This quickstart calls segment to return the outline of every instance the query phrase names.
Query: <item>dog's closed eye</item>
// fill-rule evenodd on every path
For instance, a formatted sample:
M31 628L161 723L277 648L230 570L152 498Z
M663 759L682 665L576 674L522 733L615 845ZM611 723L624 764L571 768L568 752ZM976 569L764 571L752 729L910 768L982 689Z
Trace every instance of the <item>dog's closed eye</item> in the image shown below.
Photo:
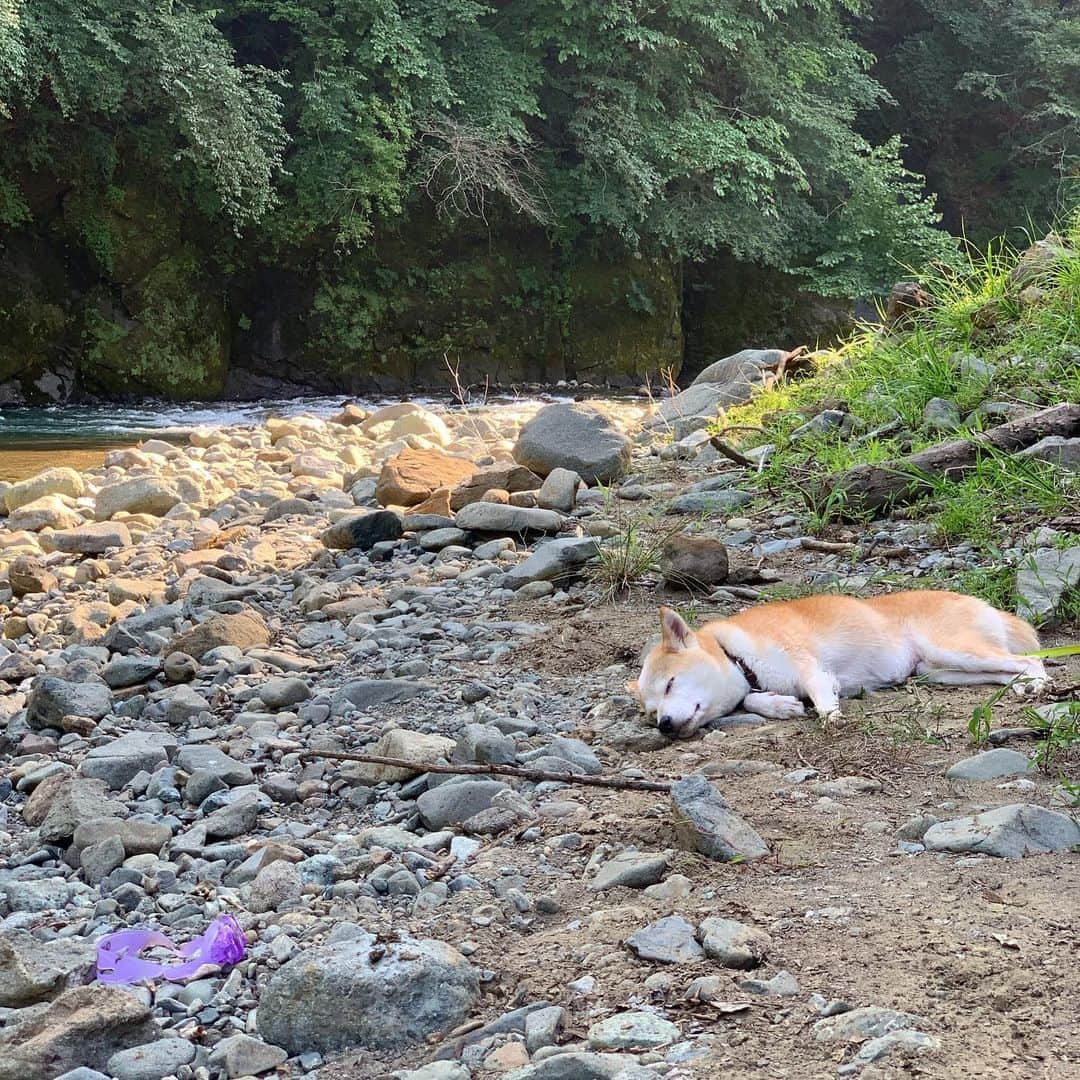
M671 693L673 689L675 678L673 677L668 680L665 689L665 696Z

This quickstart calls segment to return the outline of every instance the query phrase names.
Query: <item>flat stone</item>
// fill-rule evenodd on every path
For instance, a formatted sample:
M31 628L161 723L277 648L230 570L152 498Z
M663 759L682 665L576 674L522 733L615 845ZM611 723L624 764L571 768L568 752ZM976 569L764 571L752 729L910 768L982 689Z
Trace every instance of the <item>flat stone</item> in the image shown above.
M623 887L640 889L656 883L662 879L668 868L668 856L661 853L648 853L624 851L616 855L601 866L587 887L590 892L600 892L617 887Z
M522 535L528 533L555 533L562 527L563 519L556 511L513 506L506 504L480 501L466 505L458 512L455 519L457 527L471 531L504 535Z
M691 963L704 959L705 953L696 939L694 926L682 917L675 915L662 918L635 932L627 938L625 943L639 958L667 964Z
M525 560L506 573L503 579L503 587L515 590L535 581L561 581L573 578L587 562L598 554L600 547L599 541L594 537L554 539L543 544Z
M322 534L322 545L333 550L353 550L370 551L376 544L399 540L404 531L402 517L397 513L386 510L378 510L350 516L337 522Z
M120 790L139 772L145 770L151 772L168 761L170 752L176 749L176 739L163 733L135 731L111 740L104 744L91 748L79 767L80 774L89 778L103 780L111 790Z
M1016 578L1017 614L1031 621L1044 622L1052 620L1066 591L1080 585L1080 545L1066 549L1041 548L1036 551L1018 567Z
M131 535L125 524L110 522L95 522L71 529L56 531L49 535L48 542L53 550L71 554L100 555L110 550L131 547Z
M348 682L334 693L332 701L332 712L334 716L341 716L351 708L363 710L384 704L410 700L431 691L431 686L406 679L361 679Z
M1037 770L1037 766L1023 753L1005 748L997 748L982 752L957 762L948 768L945 774L948 779L971 780L989 780L1002 777L1021 776Z
M1080 470L1080 437L1048 436L1037 443L1019 452L1017 456L1028 457L1050 462L1071 471Z
M215 1046L209 1057L210 1066L223 1070L226 1076L230 1078L253 1076L275 1069L288 1058L287 1052L280 1047L272 1045L245 1034L237 1034L224 1039Z
M591 1025L588 1032L588 1041L593 1050L616 1050L653 1049L673 1043L680 1038L680 1030L675 1024L652 1013L640 1011L630 1011L619 1013Z
M920 1031L901 1029L867 1041L859 1049L851 1060L837 1069L838 1076L846 1076L860 1072L868 1065L885 1057L898 1047L910 1053L918 1053L935 1050L940 1047L940 1041L934 1037Z
M574 1052L563 1052L504 1075L500 1080L656 1080L657 1073L651 1069L639 1065L633 1055L621 1054Z
M370 752L375 756L395 758L417 762L417 768L370 763L346 763L342 773L351 781L369 785L383 783L402 783L422 773L424 764L434 764L440 760L448 760L455 744L453 740L444 736L417 732L405 729L393 729L384 734Z
M748 861L765 857L769 852L768 846L755 830L734 813L723 798L701 774L692 774L672 785L671 795L676 812L676 834L682 847L722 861Z
M65 845L73 836L78 826L84 822L127 814L127 808L121 803L108 797L105 786L100 780L59 776L50 779L39 785L24 805L23 815L27 825L37 825L39 838L43 843Z
M159 1080L176 1074L180 1068L191 1063L195 1059L196 1049L194 1044L183 1038L164 1038L143 1045L119 1051L110 1057L106 1066L109 1073L118 1080Z
M710 492L686 492L675 497L668 505L668 513L691 515L727 514L753 501L754 497L752 493L736 489L724 489Z
M309 699L312 695L311 689L305 681L299 678L291 677L279 677L266 680L259 688L259 696L268 709L275 710L287 709Z
M969 817L939 822L928 829L922 838L923 845L930 851L973 852L1009 859L1020 858L1024 855L1055 852L1073 848L1080 844L1080 825L1069 815L1052 811L1038 805L1018 803L1008 805Z
M820 1019L810 1027L814 1037L818 1042L851 1042L880 1037L897 1030L913 1028L926 1022L917 1016L890 1008L874 1006L865 1006Z
M183 501L177 490L165 481L154 477L138 477L103 486L98 492L95 502L95 516L98 521L106 521L118 513L145 514L160 517L164 515L174 506Z
M262 618L253 611L231 614L216 614L198 624L190 630L175 637L163 651L165 655L182 652L200 661L211 650L225 646L232 646L244 651L251 648L268 645L270 640L269 632Z

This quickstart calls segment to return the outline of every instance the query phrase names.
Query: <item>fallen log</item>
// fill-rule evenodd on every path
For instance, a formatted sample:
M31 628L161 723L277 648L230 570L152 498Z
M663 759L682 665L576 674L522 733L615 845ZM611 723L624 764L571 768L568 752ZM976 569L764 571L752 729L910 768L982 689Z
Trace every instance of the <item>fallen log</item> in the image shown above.
M467 775L504 775L537 782L557 782L622 790L670 792L672 782L620 777L610 777L543 770L503 764L431 764L399 758L348 752L321 750L301 751L301 758L318 758L388 765L413 770L419 774L427 772Z
M933 491L933 479L958 477L971 470L988 450L1011 454L1031 446L1049 436L1080 437L1080 405L1064 403L970 436L936 445L903 458L875 464L860 465L826 482L821 497L835 505L835 516L848 519L865 515L880 516L895 506L909 503Z

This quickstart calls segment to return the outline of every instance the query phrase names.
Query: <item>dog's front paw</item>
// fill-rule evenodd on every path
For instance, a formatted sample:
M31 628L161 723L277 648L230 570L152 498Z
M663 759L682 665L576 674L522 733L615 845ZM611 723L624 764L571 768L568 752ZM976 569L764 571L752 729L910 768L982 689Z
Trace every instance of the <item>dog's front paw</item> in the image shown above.
M819 713L823 730L839 725L844 717L841 711L838 707L820 714Z
M776 704L774 715L775 719L788 720L804 717L806 711L802 702L795 698L785 699Z

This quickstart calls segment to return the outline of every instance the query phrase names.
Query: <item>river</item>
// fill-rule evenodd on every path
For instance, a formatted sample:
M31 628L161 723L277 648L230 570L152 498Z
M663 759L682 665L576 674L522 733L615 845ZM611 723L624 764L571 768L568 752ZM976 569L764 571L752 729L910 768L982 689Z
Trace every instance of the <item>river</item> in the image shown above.
M136 405L57 405L39 408L0 406L0 481L17 481L54 465L65 465L82 470L100 465L109 449L132 445L150 437L181 441L192 428L256 425L270 416L287 416L302 413L329 416L341 411L344 397L312 397L283 400L181 404L153 402ZM437 411L463 407L450 398L415 397L411 399ZM522 403L521 397L502 396L490 398L474 407L484 410ZM397 398L378 400L349 399L364 408L375 408ZM566 392L540 395L545 400L569 400Z

